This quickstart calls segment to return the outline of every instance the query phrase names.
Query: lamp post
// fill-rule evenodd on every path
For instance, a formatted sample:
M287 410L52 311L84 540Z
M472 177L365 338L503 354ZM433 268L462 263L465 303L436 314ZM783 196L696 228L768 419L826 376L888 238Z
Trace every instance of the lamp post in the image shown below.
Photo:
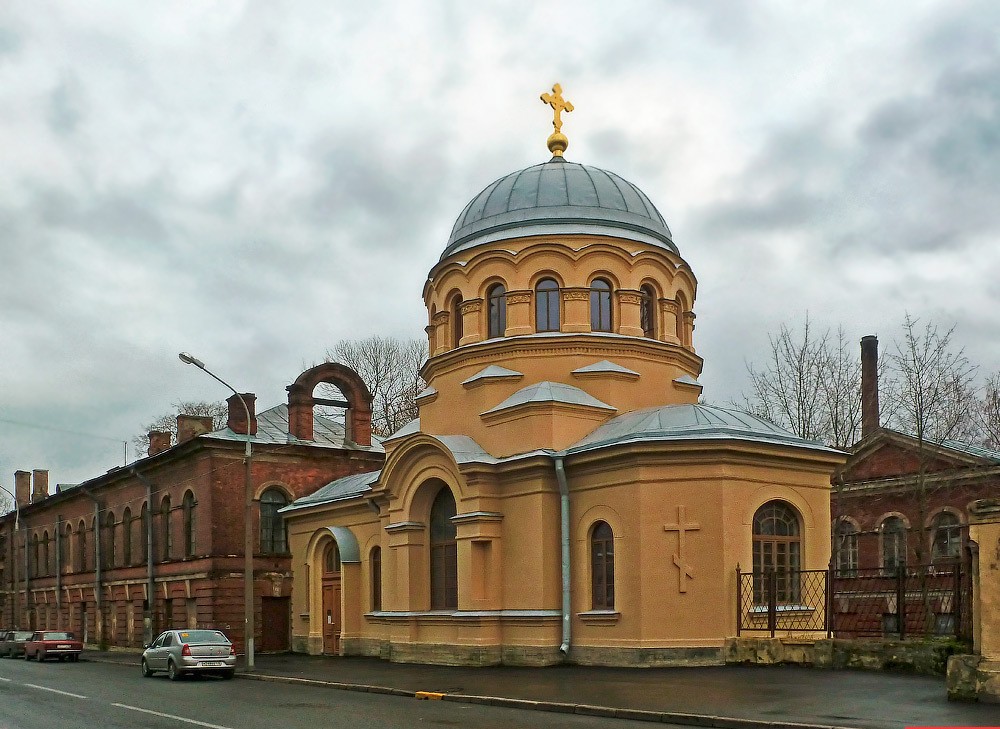
M14 587L14 598L12 610L12 627L19 627L19 621L17 613L20 613L20 592L17 586L17 552L16 537L19 531L19 505L16 495L10 492L7 488L0 486L0 490L7 494L11 497L14 506L15 516L14 530L11 536L11 550L12 558L11 562L12 566ZM27 555L27 539L25 539L25 551Z
M252 508L253 491L252 474L251 417L245 401L237 390L206 367L204 363L189 353L183 352L178 355L182 363L194 365L232 391L243 407L246 415L246 432L244 464L245 468L244 517L245 522L244 537L244 603L246 666L248 672L254 670L254 634L253 555Z

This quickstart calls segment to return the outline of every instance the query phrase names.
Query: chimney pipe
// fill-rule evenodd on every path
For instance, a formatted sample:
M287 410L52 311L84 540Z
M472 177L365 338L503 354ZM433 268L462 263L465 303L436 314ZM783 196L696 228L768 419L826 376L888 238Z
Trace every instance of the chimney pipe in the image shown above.
M31 503L42 500L48 497L48 470L36 469L32 471L33 490L31 497Z
M864 439L880 429L879 416L878 367L878 341L875 335L866 335L861 340L861 393L862 423L861 434Z
M15 493L16 502L18 509L23 508L30 503L30 485L31 475L29 471L19 470L14 473Z
M147 456L154 456L170 448L171 446L171 435L169 431L149 431L148 436L148 443Z
M243 393L238 396L234 394L227 399L228 411L228 426L234 433L256 435L257 431L257 420L255 410L256 395L252 393ZM240 402L240 398L246 404L246 411ZM247 425L247 410L251 421Z
M183 443L194 438L201 434L211 432L213 428L213 416L202 416L181 414L177 416L177 444Z

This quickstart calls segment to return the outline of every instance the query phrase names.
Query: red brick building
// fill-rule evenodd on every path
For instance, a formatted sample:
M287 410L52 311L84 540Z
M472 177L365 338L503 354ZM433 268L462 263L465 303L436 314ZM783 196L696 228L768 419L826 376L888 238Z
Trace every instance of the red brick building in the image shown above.
M148 456L77 485L56 487L50 494L47 470L15 472L17 510L0 518L0 622L5 627L71 629L92 644L138 647L166 626L224 628L241 651L243 645L245 444L248 432L252 446L255 626L255 641L258 651L283 650L289 648L291 565L284 525L276 510L342 476L379 469L385 459L381 444L371 436L371 396L356 373L341 365L324 364L304 372L289 389L288 403L256 414L254 394L241 395L250 413L250 422L238 397L230 397L227 428L212 432L211 418L179 415L177 442L172 445L170 433L151 432ZM345 425L313 414L315 387L324 381L339 387L347 402Z
M833 480L831 512L834 519L834 566L842 569L877 568L890 572L900 565L932 564L942 560L953 560L962 556L971 502L1000 495L1000 452L979 446L953 441L919 441L915 437L880 427L878 411L877 372L877 340L870 335L862 340L862 440L853 447L848 461Z

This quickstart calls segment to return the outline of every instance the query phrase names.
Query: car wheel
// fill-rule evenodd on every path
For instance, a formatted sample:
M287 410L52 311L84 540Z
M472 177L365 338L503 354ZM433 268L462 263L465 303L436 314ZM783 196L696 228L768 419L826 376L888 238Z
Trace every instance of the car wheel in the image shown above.
M235 674L235 670L222 671L221 675L223 679L228 680L233 679Z
M26 661L30 661L31 659L31 657L27 651L25 651L24 657Z
M147 678L153 676L153 671L149 669L146 659L141 659L141 673L143 677Z
M170 680L175 681L179 680L183 676L182 672L171 659L168 663L168 676Z
M43 662L45 661L47 657L45 651L41 650L40 651L36 653L36 660L39 662Z
M73 662L78 662L80 657L79 654L74 654L70 656L70 661Z

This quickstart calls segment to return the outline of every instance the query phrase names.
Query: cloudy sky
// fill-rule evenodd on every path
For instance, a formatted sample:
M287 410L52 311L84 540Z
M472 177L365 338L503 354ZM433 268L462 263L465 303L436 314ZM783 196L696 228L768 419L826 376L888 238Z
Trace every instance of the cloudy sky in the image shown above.
M746 387L745 361L763 358L769 333L808 314L822 326L844 325L851 340L871 332L890 342L906 312L950 326L984 374L1000 369L1000 7L994 0L789 2L720 0L432 2L250 1L8 0L0 4L0 482L9 486L14 469L49 468L53 484L82 481L124 461L123 445L177 400L223 399L219 384L176 359L188 349L240 389L256 392L260 409L285 401L284 387L339 339L381 334L419 338L426 323L420 289L465 202L498 176L545 160L551 114L537 97L558 80L577 111L564 117L569 159L609 169L638 184L660 208L698 279L696 348L706 361L703 380L709 400L726 403Z

